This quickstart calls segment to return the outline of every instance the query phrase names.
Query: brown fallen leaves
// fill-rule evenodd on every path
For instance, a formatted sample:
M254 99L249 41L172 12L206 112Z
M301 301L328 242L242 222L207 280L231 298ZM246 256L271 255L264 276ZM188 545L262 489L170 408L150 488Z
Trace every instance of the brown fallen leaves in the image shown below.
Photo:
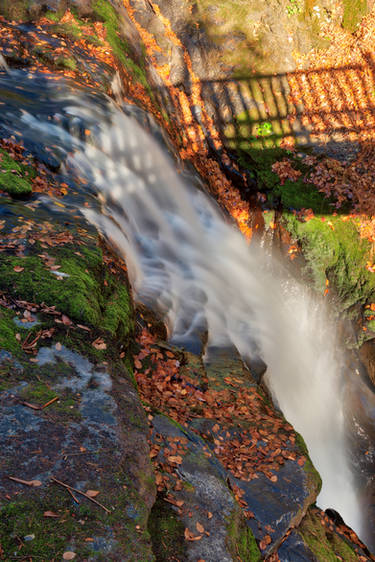
M107 345L101 337L97 337L92 343L92 345L95 349L99 350L103 350L107 349Z
M292 181L296 181L302 174L302 172L294 169L291 162L286 159L281 160L283 161L278 161L272 165L272 171L279 176L281 185L284 185L285 181L288 179Z
M77 554L72 551L67 551L63 553L63 560L72 560L76 558Z
M46 510L43 514L44 517L49 518L57 518L61 517L59 515L52 511Z
M232 475L240 480L247 481L257 478L263 473L273 484L278 481L277 471L288 460L297 461L300 466L304 465L306 459L294 450L295 436L293 428L282 419L266 402L254 384L246 386L241 378L228 375L218 385L211 377L208 386L203 367L201 373L188 365L181 365L180 360L170 350L166 351L158 345L154 336L144 328L137 338L140 348L134 359L135 375L142 400L183 425L193 418L198 417L213 421L211 429L201 435L207 443L211 441L214 453ZM156 484L159 492L167 492L169 502L181 508L173 497L173 490L180 490L182 485L176 470L182 464L186 451L187 439L180 437L167 437L167 444L162 436L155 433L152 426L153 415L149 414L148 418L151 428L150 455L156 471ZM232 484L233 490L238 503L242 507L247 518L254 517L243 497L244 491ZM189 540L199 540L200 535L205 532L197 528L199 534L188 532ZM202 453L208 457L212 456L212 450L207 444ZM212 518L212 513L208 513L208 518ZM152 409L146 406L150 413Z

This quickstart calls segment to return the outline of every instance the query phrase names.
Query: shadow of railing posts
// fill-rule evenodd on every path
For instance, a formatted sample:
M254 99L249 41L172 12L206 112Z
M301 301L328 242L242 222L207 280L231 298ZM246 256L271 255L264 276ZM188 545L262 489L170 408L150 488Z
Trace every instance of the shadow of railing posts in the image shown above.
M289 73L256 75L242 77L200 81L200 105L193 104L192 88L181 83L168 88L158 88L157 95L159 102L168 115L176 132L181 138L182 144L187 148L202 144L213 146L217 135L226 149L237 151L261 150L279 147L284 139L292 139L297 147L313 147L332 155L347 152L350 144L352 153L356 151L356 144L373 138L375 130L375 71L374 56L370 53L363 53L363 64L356 64L333 68L299 70ZM207 126L207 119L203 119L203 112L209 116L213 126Z

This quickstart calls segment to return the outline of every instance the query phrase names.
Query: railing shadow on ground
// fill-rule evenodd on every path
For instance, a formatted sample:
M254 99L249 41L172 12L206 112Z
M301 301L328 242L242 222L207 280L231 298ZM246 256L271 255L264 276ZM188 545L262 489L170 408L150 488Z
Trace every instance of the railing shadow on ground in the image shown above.
M375 57L370 53L364 53L362 57L363 63L333 68L310 69L281 74L258 75L220 80L202 80L198 83L177 84L170 88L164 87L156 90L156 98L172 120L174 128L180 132L189 127L193 132L184 136L184 144L209 141L214 129L226 147L234 150L265 149L274 148L291 138L297 147L311 147L343 160L356 154L359 142L373 139L375 132ZM202 119L202 113L207 113L212 121L213 128L207 127L207 120Z

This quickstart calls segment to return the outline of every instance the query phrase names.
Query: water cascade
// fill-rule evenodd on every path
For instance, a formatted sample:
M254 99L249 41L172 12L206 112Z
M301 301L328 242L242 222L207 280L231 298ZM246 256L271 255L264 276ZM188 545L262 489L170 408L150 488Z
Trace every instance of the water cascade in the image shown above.
M323 487L318 501L322 508L334 507L352 527L360 529L360 514L345 454L345 443L341 367L335 355L335 332L324 311L304 288L269 271L266 257L257 248L248 246L242 236L222 215L215 203L203 192L182 179L176 172L174 164L152 137L130 116L118 112L113 124L102 128L94 143L75 153L72 162L87 179L93 180L103 199L103 213L88 210L84 213L124 255L130 267L131 281L138 298L161 311L167 319L171 339L182 345L193 345L192 339L206 328L211 346L234 346L245 358L259 351L268 366L267 380L275 399L287 418L305 438L313 460L323 479Z
M322 306L297 282L284 277L255 244L249 247L241 235L204 191L197 177L180 169L157 128L149 117L133 106L119 107L109 100L85 96L78 92L52 94L51 89L42 108L37 110L31 105L21 112L11 110L8 117L13 127L20 125L30 139L43 136L44 143L57 147L54 151L65 161L66 171L84 178L96 199L86 192L90 205L82 211L127 260L131 282L137 299L159 310L165 316L171 340L178 344L194 347L203 331L208 330L208 346L233 346L245 357L260 354L268 366L267 382L277 403L287 418L305 438L313 461L323 480L323 488L319 498L319 506L336 508L348 524L361 534L361 516L345 451L342 368L336 356L335 330ZM81 128L89 128L92 132L88 142L82 139ZM22 81L18 76L19 89Z

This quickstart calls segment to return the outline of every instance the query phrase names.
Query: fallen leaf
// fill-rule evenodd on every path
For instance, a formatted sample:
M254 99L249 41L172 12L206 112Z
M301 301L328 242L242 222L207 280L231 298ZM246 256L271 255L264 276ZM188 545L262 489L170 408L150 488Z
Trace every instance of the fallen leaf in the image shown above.
M100 492L95 490L88 490L84 493L86 493L86 496L93 498L100 494Z
M67 316L63 314L61 318L62 319L62 323L65 325L71 325L72 323L72 322Z
M58 518L59 516L59 515L51 511L46 511L43 513L44 517L53 518Z
M205 530L202 524L198 522L196 524L197 531L200 533L203 533Z
M93 347L94 347L98 350L104 350L108 347L107 346L103 339L99 338L98 338L92 342Z
M185 530L184 535L186 540L191 541L195 541L200 540L202 539L202 535L196 536L191 533L188 528L185 528Z
M211 519L213 516L213 514L209 511L208 510L207 515L208 519Z
M67 551L63 553L63 559L66 560L72 560L76 557L76 553L75 553L71 551Z
M12 269L14 269L14 271L18 273L19 272L25 271L24 270L24 268L20 266L16 266Z
M139 362L139 359L135 359L134 361L134 365L136 368L136 369L140 370L142 368L142 364L140 360Z
M181 464L182 462L182 457L180 456L169 456L168 459L169 462L178 463L176 464Z

